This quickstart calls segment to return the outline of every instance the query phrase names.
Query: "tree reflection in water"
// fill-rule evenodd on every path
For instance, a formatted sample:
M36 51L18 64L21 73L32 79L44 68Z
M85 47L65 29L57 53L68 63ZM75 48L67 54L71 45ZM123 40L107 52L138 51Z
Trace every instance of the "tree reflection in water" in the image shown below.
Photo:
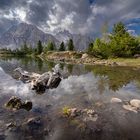
M135 81L138 83L140 83L140 73L139 69L130 68L126 67L117 67L101 66L85 66L85 69L89 71L92 71L95 76L95 77L99 77L98 83L98 87L100 90L104 90L105 89L103 88L107 86L104 84L108 84L109 89L112 89L110 90L116 91L130 83L130 82Z

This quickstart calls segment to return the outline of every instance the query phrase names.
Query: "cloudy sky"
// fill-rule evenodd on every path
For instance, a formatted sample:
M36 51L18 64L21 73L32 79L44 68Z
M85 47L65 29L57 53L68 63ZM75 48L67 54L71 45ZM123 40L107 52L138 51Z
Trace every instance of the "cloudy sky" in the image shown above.
M140 0L0 0L0 34L1 34L13 25L21 22L25 22L29 23L34 24L46 32L50 32L55 33L61 30L68 30L73 33L89 34L92 35L99 34L101 31L101 29L106 22L110 28L114 23L119 21L123 21L127 26L130 32L134 34L140 34Z

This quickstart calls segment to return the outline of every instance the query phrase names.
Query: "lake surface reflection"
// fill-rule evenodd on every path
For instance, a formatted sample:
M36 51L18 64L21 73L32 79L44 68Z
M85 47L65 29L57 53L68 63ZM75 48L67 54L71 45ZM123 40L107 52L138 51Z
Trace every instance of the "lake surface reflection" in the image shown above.
M140 113L135 114L134 112L130 112L122 108L122 103L118 104L113 104L109 101L114 97L119 98L124 101L128 101L132 99L140 99L140 69L124 67L95 66L79 65L74 65L61 63L60 67L63 71L64 78L56 89L51 89L47 90L44 94L40 95L31 90L29 84L25 84L13 78L14 76L13 70L18 67L21 67L25 70L32 72L42 73L50 70L57 64L53 62L45 62L40 59L22 58L4 58L0 60L0 104L0 140L3 139L9 140L34 139L32 140L39 139L44 140L48 139L53 140L65 140L84 139L115 140L122 139L124 140L140 138L139 130L140 128L139 117L140 119ZM64 106L74 107L82 109L87 108L91 108L96 110L99 116L98 120L90 126L91 125L87 124L86 129L82 130L73 125L68 121L60 117L61 111ZM24 110L14 111L7 110L4 106L4 103L12 96L17 96L24 100L28 99L33 102L33 109L28 112ZM22 128L22 124L26 122L30 117L39 117L43 118L43 129L30 133L25 133ZM12 122L10 121L20 124L20 129L10 131L6 129L6 124ZM49 128L49 132L45 135L44 131ZM45 122L46 118L50 118L50 122L46 121ZM99 132L96 130L100 130Z

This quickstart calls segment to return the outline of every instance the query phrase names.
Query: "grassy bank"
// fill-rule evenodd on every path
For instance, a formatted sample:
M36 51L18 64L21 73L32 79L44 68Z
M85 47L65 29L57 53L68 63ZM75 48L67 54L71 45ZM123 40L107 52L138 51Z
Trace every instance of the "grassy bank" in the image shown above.
M119 65L126 66L135 66L133 67L137 66L135 67L140 67L140 58L116 58L112 59L108 59L108 61L113 62L115 62L119 64Z

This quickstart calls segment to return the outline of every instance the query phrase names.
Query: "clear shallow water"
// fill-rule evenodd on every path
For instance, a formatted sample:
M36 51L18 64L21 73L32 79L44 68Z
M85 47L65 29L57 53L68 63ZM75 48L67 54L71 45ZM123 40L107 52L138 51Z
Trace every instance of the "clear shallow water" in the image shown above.
M130 139L134 139L140 138L139 129L140 131L140 122L139 124L140 113L135 114L135 113L127 111L122 108L122 104L114 104L110 103L111 97L116 97L121 99L127 101L131 99L140 99L140 69L119 67L93 66L75 65L61 64L61 69L65 70L64 78L60 84L56 89L47 90L44 94L40 95L31 90L28 84L25 84L13 78L13 70L17 67L21 67L28 71L42 73L47 71L54 67L56 63L50 62L43 62L39 59L34 60L26 58L19 59L11 58L5 59L0 60L0 104L0 139L4 139L8 140L15 139L13 140L30 139L43 139L58 140L91 139L107 140L112 139L116 140L121 139L126 140ZM61 118L61 111L64 106L74 107L83 109L86 108L92 108L98 113L99 117L97 121L93 123L87 122L85 127L81 130L78 125L72 125L68 120ZM24 110L14 111L7 110L3 105L11 96L17 96L24 100L28 99L33 102L33 109L28 112ZM29 131L25 133L25 128L23 132L22 126L27 120L32 117L41 117L43 120L43 129L36 131L32 134L29 129ZM7 130L5 125L10 122L15 122L21 125L19 130L12 131ZM44 134L44 129L49 129L50 131L48 135ZM99 132L96 130L100 130Z

